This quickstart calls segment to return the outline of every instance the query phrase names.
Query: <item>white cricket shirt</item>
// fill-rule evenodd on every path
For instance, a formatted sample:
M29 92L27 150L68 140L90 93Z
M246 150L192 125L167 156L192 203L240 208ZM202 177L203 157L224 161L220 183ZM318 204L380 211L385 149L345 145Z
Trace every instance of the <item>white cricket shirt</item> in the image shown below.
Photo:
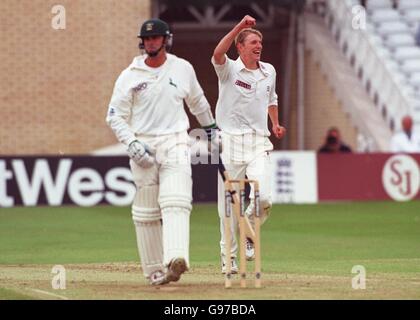
M411 137L410 140L405 132L399 132L394 135L391 140L391 151L394 152L398 152L419 153L420 151L420 135L418 132L412 131Z
M276 82L276 72L273 66L269 63L259 62L259 69L255 70L250 70L245 67L240 57L236 60L229 59L225 54L226 59L225 63L221 65L216 64L213 56L211 60L219 80L219 95L216 107L216 122L219 128L229 134L237 135L255 132L260 135L266 136L270 136L270 132L267 127L268 113L267 107L274 105L278 106L278 98L275 90Z
M197 79L192 65L188 61L167 53L167 60L160 68L150 68L145 63L146 56L135 57L131 65L121 73L115 84L106 119L119 141L127 145L136 139L136 135L160 135L171 134L187 130L189 126L189 120L184 108L184 99L193 116L209 114L206 118L206 123L201 125L210 125L215 122L212 118L210 106Z

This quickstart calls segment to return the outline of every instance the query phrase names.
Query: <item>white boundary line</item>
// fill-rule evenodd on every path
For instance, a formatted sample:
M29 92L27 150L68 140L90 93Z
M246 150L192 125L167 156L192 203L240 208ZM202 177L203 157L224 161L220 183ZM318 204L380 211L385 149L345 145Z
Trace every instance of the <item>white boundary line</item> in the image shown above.
M55 294L45 291L37 289L33 289L29 288L27 290L33 291L39 293L48 295L59 298L63 300L69 300L69 298L67 297Z

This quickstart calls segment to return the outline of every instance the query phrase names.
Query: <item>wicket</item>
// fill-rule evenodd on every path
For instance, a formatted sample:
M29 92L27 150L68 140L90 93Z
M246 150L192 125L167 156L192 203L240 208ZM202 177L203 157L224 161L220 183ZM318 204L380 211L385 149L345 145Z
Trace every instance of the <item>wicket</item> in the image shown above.
M253 241L255 253L255 288L261 288L261 261L260 226L260 203L259 186L258 181L254 180L240 179L242 180L230 180L226 179L225 182L225 239L226 239L225 250L226 261L225 288L230 288L232 285L231 258L231 242L230 240L232 236L231 231L232 209L233 209L235 215L238 219L239 231L240 265L240 287L245 288L246 286L246 254L245 249L247 236ZM245 189L246 184L253 185L254 193L254 234L246 234L246 223L248 219L245 215L245 198L246 194ZM235 185L239 185L239 200L234 187Z

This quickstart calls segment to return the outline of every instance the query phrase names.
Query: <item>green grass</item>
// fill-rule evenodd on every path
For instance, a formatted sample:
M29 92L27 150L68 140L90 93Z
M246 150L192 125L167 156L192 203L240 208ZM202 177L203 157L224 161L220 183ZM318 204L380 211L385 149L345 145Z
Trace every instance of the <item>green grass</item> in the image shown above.
M349 270L353 264L364 264L370 271L379 272L419 272L419 261L412 260L420 258L420 202L402 203L395 203L364 203L326 204L314 206L288 206L276 207L278 217L273 224L267 223L263 236L265 255L273 269L279 269L285 272L340 274Z
M397 203L391 202L371 202L367 203L344 203L309 205L275 205L268 221L262 228L262 264L268 290L258 294L254 292L234 293L231 298L327 298L393 298L402 296L406 298L420 297L420 202ZM138 281L143 281L140 270L134 229L129 208L105 207L90 208L68 207L48 207L0 209L0 299L25 299L26 293L33 298L46 298L40 295L29 294L24 288L38 288L51 291L51 265L60 264L70 268L74 284L78 289L66 291L70 298L110 298L104 292L127 298L158 298L173 297L170 291L160 295L148 289L137 289ZM189 287L180 289L185 298L202 298L203 283L212 284L208 297L229 299L229 295L221 295L220 287L222 280L219 269L219 220L215 204L194 206L191 218L190 254L192 270L184 278L184 283ZM354 265L363 265L366 269L372 291L367 290L364 296L350 290L351 270ZM88 263L121 263L114 266L84 265ZM106 292L98 281L105 281L103 285L110 289ZM121 288L121 282L117 279L131 284ZM77 263L85 267L79 271ZM85 280L92 284L86 288Z
M129 208L96 207L92 208L64 207L35 207L26 208L0 209L0 264L43 264L50 263L57 264L91 262L120 261L134 260L138 257L135 247L135 236Z
M348 261L360 262L369 261L377 272L400 271L417 272L419 265L393 264L391 268L381 260L420 259L420 202L399 203L387 202L375 202L373 203L357 203L306 205L275 205L269 219L262 229L263 257L268 269L292 272L341 272L340 265L347 265ZM52 264L133 261L138 259L134 230L129 208L98 207L92 208L62 207L25 208L0 209L0 264ZM195 205L191 218L191 262L201 265L211 264L219 258L219 222L215 205Z
M32 300L35 298L30 295L25 295L10 289L2 288L0 286L0 300Z

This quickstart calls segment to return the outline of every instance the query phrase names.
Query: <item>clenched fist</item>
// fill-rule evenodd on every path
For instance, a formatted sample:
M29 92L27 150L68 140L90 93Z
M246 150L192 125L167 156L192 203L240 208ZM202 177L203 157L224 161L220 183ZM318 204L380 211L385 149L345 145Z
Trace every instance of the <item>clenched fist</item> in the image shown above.
M276 125L272 127L273 132L276 137L277 138L279 139L283 137L286 133L286 128L283 128L285 127L278 125Z
M241 21L239 24L244 28L249 28L256 25L256 19L248 15L246 15Z

